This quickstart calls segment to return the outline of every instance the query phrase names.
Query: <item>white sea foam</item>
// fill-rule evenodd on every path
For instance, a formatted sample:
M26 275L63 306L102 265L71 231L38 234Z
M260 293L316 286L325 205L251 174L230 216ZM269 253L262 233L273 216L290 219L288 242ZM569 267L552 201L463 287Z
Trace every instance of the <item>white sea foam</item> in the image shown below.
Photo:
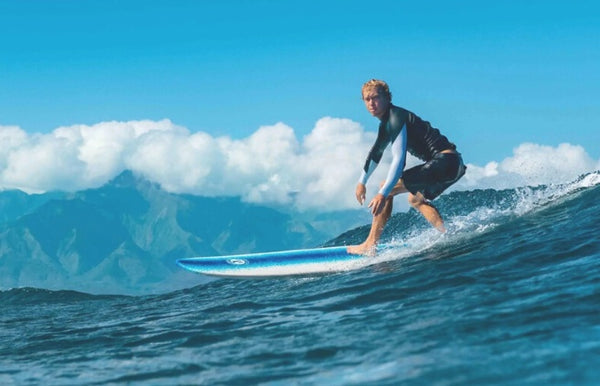
M448 232L442 235L432 227L422 228L413 228L396 236L378 256L376 262L380 262L405 258L417 254L435 246L439 247L461 244L476 235L492 231L501 224L505 223L507 219L524 216L532 212L575 199L580 192L586 189L600 184L600 172L593 172L581 176L573 181L565 184L553 184L535 187L522 187L506 191L506 196L498 201L491 201L484 205L473 208L467 213L448 216L444 221ZM479 191L478 194L485 195L485 191Z

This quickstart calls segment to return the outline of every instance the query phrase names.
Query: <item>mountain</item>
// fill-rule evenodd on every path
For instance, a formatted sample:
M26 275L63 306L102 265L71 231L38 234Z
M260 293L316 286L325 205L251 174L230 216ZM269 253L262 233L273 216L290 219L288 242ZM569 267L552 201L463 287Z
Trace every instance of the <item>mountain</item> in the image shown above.
M13 220L34 210L48 201L54 199L58 199L64 197L64 193L58 192L54 192L43 194L28 194L19 190L10 190L0 192L0 224Z
M17 191L0 192L0 289L27 286L51 289L72 289L95 293L146 293L183 287L199 280L199 276L191 275L177 267L174 262L176 258L204 255L213 255L312 247L322 244L342 227L341 222L347 222L347 215L340 214L336 223L335 217L301 216L262 206L245 203L236 197L213 198L169 193L152 183L129 172L124 172L112 181L99 188L73 193L54 192L41 195L30 195ZM319 229L310 224L313 220Z

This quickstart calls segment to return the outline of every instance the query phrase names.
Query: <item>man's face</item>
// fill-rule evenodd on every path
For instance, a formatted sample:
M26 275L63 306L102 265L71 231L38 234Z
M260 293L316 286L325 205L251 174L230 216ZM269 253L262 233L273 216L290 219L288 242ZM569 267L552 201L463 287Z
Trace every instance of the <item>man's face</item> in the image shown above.
M376 88L371 90L365 90L363 96L363 100L365 104L368 111L374 116L381 119L385 114L389 108L390 102L388 98L384 95L380 93Z

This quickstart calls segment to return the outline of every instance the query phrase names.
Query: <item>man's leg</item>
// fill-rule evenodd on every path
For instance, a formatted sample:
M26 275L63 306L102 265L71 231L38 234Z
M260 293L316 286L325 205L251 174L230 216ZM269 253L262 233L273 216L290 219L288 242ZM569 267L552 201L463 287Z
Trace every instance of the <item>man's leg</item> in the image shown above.
M441 232L445 233L444 223L439 213L435 207L425 199L423 195L419 191L416 195L409 192L408 198L409 204L420 212L431 225Z
M355 254L375 255L377 243L380 238L384 228L391 215L393 207L393 197L391 194L385 201L384 207L379 214L374 216L369 234L366 240L362 244L348 247L347 249L348 253Z
M374 216L369 234L367 238L362 244L348 247L347 252L354 254L361 254L374 255L376 252L376 247L384 228L392 213L393 205L393 198L395 195L408 192L403 183L401 178L394 187L385 201L385 205L381 212L378 215Z

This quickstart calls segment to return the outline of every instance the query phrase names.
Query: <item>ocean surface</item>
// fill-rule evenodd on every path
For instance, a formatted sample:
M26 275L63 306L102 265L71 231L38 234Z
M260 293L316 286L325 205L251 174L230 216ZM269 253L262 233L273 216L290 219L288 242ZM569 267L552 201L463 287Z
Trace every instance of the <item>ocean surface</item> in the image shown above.
M5 385L219 385L313 385L592 385L600 382L600 173L592 173L564 185L504 190L480 190L445 194L436 201L450 232L440 236L412 211L394 215L383 237L393 247L375 258L373 264L362 269L322 276L264 280L213 279L193 288L151 296L99 295L31 288L0 291L0 384ZM328 245L353 244L366 236L367 226L343 234Z

